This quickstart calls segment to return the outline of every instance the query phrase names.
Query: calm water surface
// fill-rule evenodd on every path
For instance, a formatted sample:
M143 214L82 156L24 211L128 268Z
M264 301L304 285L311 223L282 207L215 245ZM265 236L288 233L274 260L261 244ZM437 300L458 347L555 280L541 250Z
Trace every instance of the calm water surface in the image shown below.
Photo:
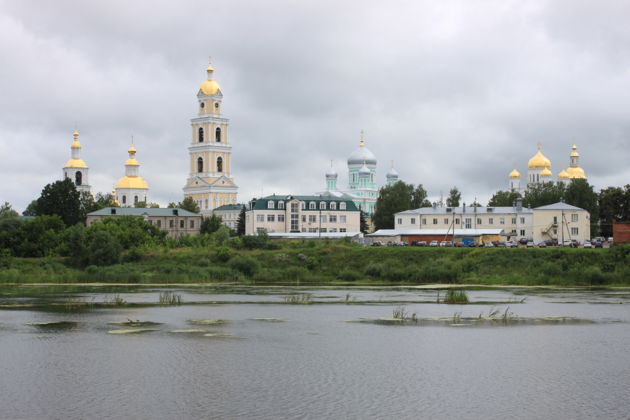
M161 288L131 289L0 287L0 304L41 304L42 306L0 310L0 419L384 419L630 419L630 291L484 290L467 292L471 301L495 303L458 305L435 304L436 291L405 289L300 289L299 293L310 293L316 305L285 305L284 296L297 290L281 288L257 288L230 290L207 288L169 288L181 296L186 305L99 308L77 311L45 306L52 301L103 302L117 296L128 302L157 302ZM391 317L393 309L400 306L420 317L478 316L496 309L524 317L565 316L595 321L587 324L491 326L473 327L397 325L345 322L362 318ZM128 327L107 324L129 319L160 322L154 332L116 336L107 331ZM190 325L190 319L227 319L226 325ZM62 328L30 326L30 322L76 321ZM208 337L200 333L172 333L191 328L228 335ZM281 318L287 322L265 322L251 318Z

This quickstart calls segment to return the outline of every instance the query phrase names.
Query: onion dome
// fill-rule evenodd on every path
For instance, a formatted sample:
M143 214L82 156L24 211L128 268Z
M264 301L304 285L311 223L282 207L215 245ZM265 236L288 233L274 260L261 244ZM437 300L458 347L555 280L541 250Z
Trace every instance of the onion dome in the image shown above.
M574 144L572 147L572 151L570 155L570 157L579 157L580 155L577 151L577 146Z
M75 128L73 135L73 141L71 145L72 153L72 157L65 163L65 168L79 168L84 169L88 168L86 164L80 157L80 153L81 145L78 140L79 134Z
M211 64L207 68L207 80L201 83L199 88L202 93L206 95L215 95L220 92L220 87L218 83L213 79L213 75L214 69Z
M528 162L528 169L535 169L550 168L551 164L550 160L542 154L540 150L540 145L536 153Z
M540 172L540 176L543 177L550 177L552 176L552 172L547 168L545 168Z
M72 148L80 148L81 146L80 142L78 140L79 134L77 130L76 128L73 134L73 141L71 145Z
M367 167L365 162L364 162L362 167L359 170L359 174L360 176L364 175L369 176L371 173L370 169Z
M509 174L509 178L520 178L521 174L515 169L513 169Z
M386 176L388 178L398 178L399 176L398 172L392 167L387 173Z
M148 184L142 177L136 176L123 176L117 183L115 187L117 189L147 189L149 188Z
M558 178L561 179L566 179L571 178L565 168L558 174Z
M583 169L579 167L570 167L565 170L569 174L569 178L573 178L586 179L586 177L585 173Z
M377 161L375 155L365 146L365 142L363 138L363 130L361 133L361 139L359 143L359 147L352 152L347 161L348 165L359 164L363 164L376 165Z
M126 166L139 166L139 162L135 159L136 150L134 146L133 145L128 148L129 158L125 163Z
M327 170L326 175L327 178L336 178L338 175L333 166L332 161L329 169Z

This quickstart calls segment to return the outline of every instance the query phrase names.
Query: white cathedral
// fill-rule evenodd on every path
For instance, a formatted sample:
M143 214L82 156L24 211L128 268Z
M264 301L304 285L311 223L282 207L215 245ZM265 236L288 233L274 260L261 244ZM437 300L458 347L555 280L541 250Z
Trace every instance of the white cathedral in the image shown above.
M353 151L347 159L348 175L348 185L346 189L338 189L337 183L338 175L331 162L331 168L325 173L326 185L326 191L318 194L350 198L360 209L370 215L374 213L376 203L378 196L378 188L376 182L376 176L377 160L374 154L365 146L364 134L361 130L361 136L358 148ZM399 181L399 175L392 165L386 176L386 183L389 187Z
M528 161L527 180L526 184L521 184L521 173L515 168L508 174L508 190L523 194L528 187L535 185L553 181L553 174L551 170L551 162L541 151L541 146L539 143L537 153ZM579 165L579 161L580 155L577 151L577 147L574 143L572 147L572 151L569 156L569 167L558 173L557 178L557 182L566 184L570 183L572 179L587 179L585 172Z

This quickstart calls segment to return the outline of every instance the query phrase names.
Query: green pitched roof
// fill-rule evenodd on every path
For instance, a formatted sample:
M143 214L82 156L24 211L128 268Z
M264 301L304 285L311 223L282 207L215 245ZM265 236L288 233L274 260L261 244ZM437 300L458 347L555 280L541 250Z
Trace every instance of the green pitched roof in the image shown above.
M346 203L346 210L340 210L338 205L335 211L358 211L358 208L352 200L348 198L342 198L331 196L309 195L271 195L257 199L256 198L252 206L254 210L268 210L268 201L274 201L274 209L278 210L277 202L283 201L285 204L293 200L298 200L306 203L306 210L308 210L308 203L313 202L317 203L317 210L319 210L319 202L326 202L326 210L330 210L330 202L341 203Z
M223 205L214 209L213 211L223 211L236 210L240 211L244 206L243 204L230 204L228 205Z
M143 216L147 215L151 217L186 216L198 216L200 215L180 208L142 208L120 207L105 207L105 208L89 213L88 216L92 215L95 216ZM176 210L178 214L174 214Z

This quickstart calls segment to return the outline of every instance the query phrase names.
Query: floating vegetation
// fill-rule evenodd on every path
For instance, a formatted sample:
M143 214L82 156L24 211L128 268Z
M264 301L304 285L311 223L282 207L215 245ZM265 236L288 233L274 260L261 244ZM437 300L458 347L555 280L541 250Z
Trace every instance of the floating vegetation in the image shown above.
M110 334L117 334L121 335L132 334L139 334L151 332L158 331L158 329L146 328L134 328L132 329L125 329L111 330L107 332Z
M188 323L192 325L223 325L229 323L229 321L228 320L216 319L210 319L206 320L187 320L187 324Z
M214 333L208 333L204 334L205 337L222 338L231 338L235 337L231 334L227 333L216 332L212 332Z
M417 318L416 313L411 314L411 316L408 315L407 311L405 306L399 306L393 309L393 314L392 319L400 321L407 321L416 322Z
M159 304L164 305L179 305L183 302L182 301L181 295L175 293L170 291L164 291L166 292L161 292L159 296Z
M286 322L286 320L285 319L277 318L250 318L250 320L260 321L267 322Z
M171 330L170 333L207 333L207 331L206 330L198 329L178 329L176 330Z
M309 304L313 303L312 300L312 296L309 294L302 293L300 294L295 294L289 295L284 297L284 302L287 304Z
M468 297L465 291L460 289L447 289L446 295L444 299L444 303L449 304L465 304L469 303ZM438 295L438 304L439 302L439 293Z
M26 323L26 325L33 326L38 328L47 329L67 329L76 327L79 323L72 321L50 321L48 322L32 322Z
M105 298L104 303L109 305L116 306L123 306L127 305L127 303L125 299L121 297L117 294L118 295L115 295L110 298Z
M133 327L140 327L147 326L160 325L164 323L150 321L146 321L134 320L128 319L127 321L115 322L110 322L107 324L112 325L119 325Z

